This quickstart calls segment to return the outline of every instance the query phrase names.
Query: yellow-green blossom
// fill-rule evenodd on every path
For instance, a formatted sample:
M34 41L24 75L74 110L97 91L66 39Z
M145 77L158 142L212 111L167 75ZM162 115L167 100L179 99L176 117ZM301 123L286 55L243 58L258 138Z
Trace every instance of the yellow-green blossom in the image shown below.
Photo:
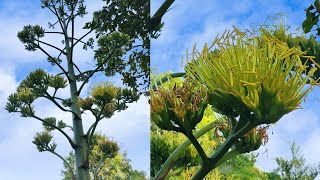
M307 64L301 62L300 57L305 57L305 53L296 48L289 48L285 43L270 35L266 36L262 30L259 36L253 35L247 36L235 28L234 32L226 31L221 37L217 37L210 48L205 45L203 51L188 63L185 68L187 72L192 79L201 83L208 89L211 98L210 102L219 110L227 113L234 112L246 116L250 116L253 114L258 124L267 123L273 123L279 120L285 114L293 110L298 108L302 100L310 90L311 87L304 88L313 75L317 68L313 67L307 72ZM217 48L214 52L209 49ZM315 57L310 56L310 61Z

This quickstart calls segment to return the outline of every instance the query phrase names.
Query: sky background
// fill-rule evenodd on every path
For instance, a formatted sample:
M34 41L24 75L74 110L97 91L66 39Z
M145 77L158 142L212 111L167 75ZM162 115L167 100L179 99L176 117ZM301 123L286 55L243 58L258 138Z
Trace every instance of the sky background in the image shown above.
M189 0L176 0L171 7L171 11L167 12L163 19L164 25L160 37L151 43L151 67L156 69L156 73L164 73L170 70L174 72L182 72L181 60L185 55L187 48L190 52L195 43L199 49L203 48L204 43L210 44L218 33L221 34L227 29L231 29L233 25L243 30L263 24L268 17L281 13L285 15L284 17L286 24L291 26L292 29L299 28L305 18L305 13L304 9L310 6L314 0L308 0L304 1L298 0L240 0L236 1L228 0L221 1L215 0L203 0L199 1ZM269 134L269 143L254 153L259 153L258 159L256 165L263 170L270 171L276 167L275 157L291 158L289 144L294 141L300 146L306 160L311 164L320 162L320 145L319 141L320 137L320 118L319 87L315 87L302 104L302 109L296 110L286 115L275 125L268 130ZM151 0L151 11L154 13L157 8L163 3L163 0Z
M0 179L13 180L29 179L36 180L53 180L62 179L61 173L62 165L62 161L51 153L45 152L40 153L32 143L34 135L38 132L42 130L41 122L30 118L21 118L18 113L9 113L4 109L6 104L7 98L10 94L15 92L16 88L23 79L32 71L38 68L42 68L50 73L57 73L58 69L50 65L46 60L46 55L39 51L33 52L25 51L23 44L17 39L17 32L22 30L23 26L31 24L32 25L39 24L48 31L48 22L54 23L56 18L52 16L49 10L41 8L40 0L0 0L0 34L1 38L0 45ZM122 152L126 151L129 158L134 169L146 171L149 175L149 156L150 152L149 139L149 105L146 98L142 97L137 103L130 104L128 109L116 114L110 119L103 120L98 126L97 131L105 134L112 139L117 141L121 148ZM35 102L36 114L42 117L57 117L58 120L62 119L71 124L71 115L62 113L49 101L40 99ZM74 54L76 62L80 69L93 69L95 66L92 50L84 51L80 45ZM87 4L88 15L76 22L76 37L81 37L86 31L82 29L84 23L90 21L92 17L91 14L102 7L105 2L98 0L90 0L90 4ZM111 78L106 78L102 73L99 76L95 76L91 82L84 87L82 96L86 96L90 91L90 87L104 81L109 81L121 86L121 81L119 77ZM66 139L58 133L54 133L55 141L58 145L56 151L65 156L72 150ZM46 42L54 44L60 43L62 36L57 36L49 35L44 38ZM85 131L93 122L93 117L89 114L83 115ZM58 95L64 98L68 97L69 91L68 87L58 93ZM57 54L57 52L48 48L48 53Z

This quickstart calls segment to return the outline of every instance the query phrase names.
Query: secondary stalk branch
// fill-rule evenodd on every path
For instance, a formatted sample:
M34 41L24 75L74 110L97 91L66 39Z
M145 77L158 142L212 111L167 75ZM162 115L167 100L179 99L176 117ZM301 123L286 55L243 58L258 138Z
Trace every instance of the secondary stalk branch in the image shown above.
M74 143L72 139L60 128L53 124L49 122L48 122L32 113L33 114L29 113L26 115L30 115L29 116L34 118L54 128L60 132L66 137L73 149L74 149L76 145ZM23 111L14 111L16 112L20 112L20 113ZM30 111L31 111L31 107L29 106Z
M59 51L63 54L66 55L66 52L65 52L61 49L48 43L44 42L40 40L35 40L38 42L44 44L53 48Z
M158 85L162 85L161 84L166 82L170 79L168 78L173 78L182 77L186 74L185 72L182 72L178 73L174 73L167 75L159 80L155 82L154 86L153 84L151 88L154 89L156 89Z

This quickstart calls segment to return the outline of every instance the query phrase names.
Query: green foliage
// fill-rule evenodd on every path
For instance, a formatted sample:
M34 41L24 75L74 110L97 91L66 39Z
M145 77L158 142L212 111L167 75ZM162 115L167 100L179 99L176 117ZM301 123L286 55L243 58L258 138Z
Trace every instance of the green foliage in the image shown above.
M161 168L162 164L163 165L170 155L178 146L180 144L187 138L181 134L173 133L175 132L164 131L157 129L156 131L152 131L151 134L150 146L151 148L151 177L155 177L155 176ZM176 171L174 170L181 171L185 169L185 168L192 165L198 165L196 164L200 161L194 157L198 154L196 154L190 147L183 152L178 160L176 160L172 166L172 171ZM193 155L192 157L192 153L193 151Z
M106 76L114 76L119 70L120 69L125 69L126 65L126 63L122 58L122 57L126 52L129 47L130 40L128 35L120 32L112 32L112 33L100 37L98 41L98 45L99 49L95 51L95 57L97 60L97 65L103 65Z
M52 117L47 117L49 118L44 118L44 120L43 125L46 131L51 131L55 129L55 127L54 129L51 125L53 124L56 125L56 118Z
M207 180L213 179L212 180L247 179L263 179L267 180L268 174L261 171L254 165L256 156L249 154L244 154L242 155L238 155L222 164L216 169L210 172L206 177ZM155 176L170 155L186 138L186 137L181 134L173 132L161 130L158 128L154 128L157 129L151 132L151 177L155 177ZM194 175L201 164L201 161L194 147L190 146L182 152L180 156L171 166L171 170L166 177L171 180L188 179L193 175ZM214 153L215 149L221 145L222 140L215 137L217 136L214 130L213 130L198 139L202 146L209 154ZM212 111L208 108L205 112L206 114L200 124L198 124L197 128L201 128L214 119Z
M319 162L318 166L306 165L306 161L301 153L300 147L296 143L292 143L290 149L292 157L292 159L290 160L285 159L281 157L276 157L276 162L278 166L279 167L274 170L274 173L281 175L281 178L285 180L302 180L300 179L308 180L312 180L320 174L320 164Z
M39 68L33 71L24 79L23 79L18 88L29 88L31 91L37 98L43 96L48 89L48 80L50 77L45 71Z
M84 26L85 29L96 29L96 37L101 39L98 42L99 46L95 56L97 57L98 63L103 63L103 71L108 75L113 75L117 73L121 74L122 76L123 83L136 90L137 88L142 86L144 88L148 87L150 75L150 34L148 21L150 17L150 7L149 5L150 1L146 0L134 1L136 0L112 0L114 1L107 0L105 5L101 10L97 11L93 14L93 20ZM115 50L116 54L111 57L109 61L104 61L104 58L114 51L108 47L107 50L105 44L110 44L111 43L112 47L121 45L124 48ZM125 52L128 52L125 57L121 57ZM111 42L110 38L114 39Z
M252 179L269 180L268 175L268 173L263 172L255 166L255 162L256 156L252 154L241 154L227 161L218 168L218 170L223 176L222 180L223 179L229 180Z
M318 24L319 20L320 10L320 2L319 0L315 0L313 5L311 5L305 10L306 12L306 18L303 23L302 25L304 33L306 33L310 32L313 27L316 26L317 26L316 31L317 31L317 35L320 35L320 29Z
M49 76L48 79L48 86L52 87L56 90L58 89L67 87L68 83L68 81L64 79L65 78L59 75L55 76Z

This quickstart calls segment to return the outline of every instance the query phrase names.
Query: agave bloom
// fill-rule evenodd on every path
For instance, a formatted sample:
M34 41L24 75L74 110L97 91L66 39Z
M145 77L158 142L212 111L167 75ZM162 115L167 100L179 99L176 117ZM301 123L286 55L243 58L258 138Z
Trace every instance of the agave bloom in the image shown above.
M151 90L151 117L158 127L162 128L160 129L173 130L178 132L182 132L191 131L200 122L203 116L204 111L207 105L207 96L206 89L202 86L196 86L187 79L183 83L179 83L175 82L173 87L169 85L163 85L155 90Z
M210 102L219 110L223 112L232 112L255 121L256 124L264 124L275 123L285 114L297 109L302 100L311 89L311 85L305 89L305 86L314 74L316 67L312 67L308 73L306 63L302 64L300 58L305 57L305 53L295 48L290 48L284 43L273 37L264 35L262 30L259 36L254 35L248 36L234 27L234 32L227 31L220 37L216 37L210 49L205 45L204 50L196 56L194 51L193 58L185 68L190 77L194 80L201 83L207 87L211 97ZM216 48L215 51L210 51L211 48ZM307 57L312 59L313 57Z

